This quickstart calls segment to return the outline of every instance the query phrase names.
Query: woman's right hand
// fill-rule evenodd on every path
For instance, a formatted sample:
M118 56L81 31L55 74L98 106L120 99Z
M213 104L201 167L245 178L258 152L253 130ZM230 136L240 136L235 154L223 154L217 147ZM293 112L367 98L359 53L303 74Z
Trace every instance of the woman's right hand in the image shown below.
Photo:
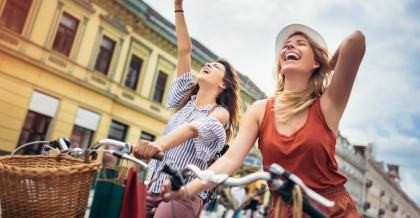
M143 159L150 159L154 157L154 155L155 155L163 151L163 147L156 142L153 142L145 140L139 140L137 144L134 148L134 150L133 152L135 157Z

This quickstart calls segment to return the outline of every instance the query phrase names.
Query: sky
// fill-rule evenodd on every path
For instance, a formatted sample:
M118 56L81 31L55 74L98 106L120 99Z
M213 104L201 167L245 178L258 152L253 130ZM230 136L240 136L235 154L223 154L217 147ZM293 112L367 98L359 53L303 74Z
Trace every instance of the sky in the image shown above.
M319 31L326 39L331 55L342 41L355 30L361 30L366 38L366 52L358 73L348 105L340 124L340 133L353 144L364 145L371 143L375 146L376 160L400 164L401 186L414 201L420 205L420 7L420 0L351 0L296 0L292 1L266 0L253 1L249 0L184 0L184 9L190 34L216 54L229 60L239 72L251 78L255 84L269 96L273 94L275 85L273 74L275 37L282 27L292 23L302 23ZM145 2L174 24L173 0L145 0Z

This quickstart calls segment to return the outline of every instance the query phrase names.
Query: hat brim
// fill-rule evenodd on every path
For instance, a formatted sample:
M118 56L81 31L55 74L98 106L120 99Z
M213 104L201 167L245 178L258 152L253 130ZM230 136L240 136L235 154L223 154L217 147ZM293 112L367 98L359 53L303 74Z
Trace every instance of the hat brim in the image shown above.
M309 27L301 24L292 24L285 27L279 32L277 36L275 50L275 54L276 58L277 58L284 44L289 37L294 34L298 32L301 32L305 34L309 37L317 44L326 50L328 50L327 45L324 39L321 35L320 33Z

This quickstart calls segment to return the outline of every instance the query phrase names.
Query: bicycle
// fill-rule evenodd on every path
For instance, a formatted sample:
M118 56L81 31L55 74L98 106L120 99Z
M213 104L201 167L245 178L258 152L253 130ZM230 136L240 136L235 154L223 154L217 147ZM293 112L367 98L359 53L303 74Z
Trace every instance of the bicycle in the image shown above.
M327 199L306 186L300 178L284 169L284 168L277 164L272 164L269 168L268 172L258 172L250 174L241 178L234 178L230 177L226 174L215 174L214 172L207 170L201 170L196 166L189 164L183 171L172 169L168 166L164 166L164 172L168 173L171 177L170 181L171 183L171 191L176 191L180 189L183 184L184 186L185 177L190 176L189 173L190 172L200 179L204 181L216 184L216 186L226 186L231 187L245 185L257 180L265 180L269 182L271 186L270 189L282 198L286 203L293 203L293 198L292 194L295 187L299 187L307 195L302 195L302 210L311 217L320 218L325 218L326 216L315 206L309 201L308 197L316 201L326 207L330 207L334 206L334 202Z

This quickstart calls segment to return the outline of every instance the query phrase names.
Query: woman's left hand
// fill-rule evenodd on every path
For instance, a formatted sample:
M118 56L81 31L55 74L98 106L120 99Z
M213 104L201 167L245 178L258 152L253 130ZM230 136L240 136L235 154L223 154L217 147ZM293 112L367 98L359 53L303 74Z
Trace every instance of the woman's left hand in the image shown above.
M190 198L190 197L184 185L177 191L171 191L170 188L170 183L167 179L163 184L161 191L161 196L162 196L164 201L177 200L185 200Z
M162 146L158 143L145 140L139 140L135 147L134 148L134 152L133 152L135 157L143 159L151 159L154 155L158 153L163 152L163 150Z

